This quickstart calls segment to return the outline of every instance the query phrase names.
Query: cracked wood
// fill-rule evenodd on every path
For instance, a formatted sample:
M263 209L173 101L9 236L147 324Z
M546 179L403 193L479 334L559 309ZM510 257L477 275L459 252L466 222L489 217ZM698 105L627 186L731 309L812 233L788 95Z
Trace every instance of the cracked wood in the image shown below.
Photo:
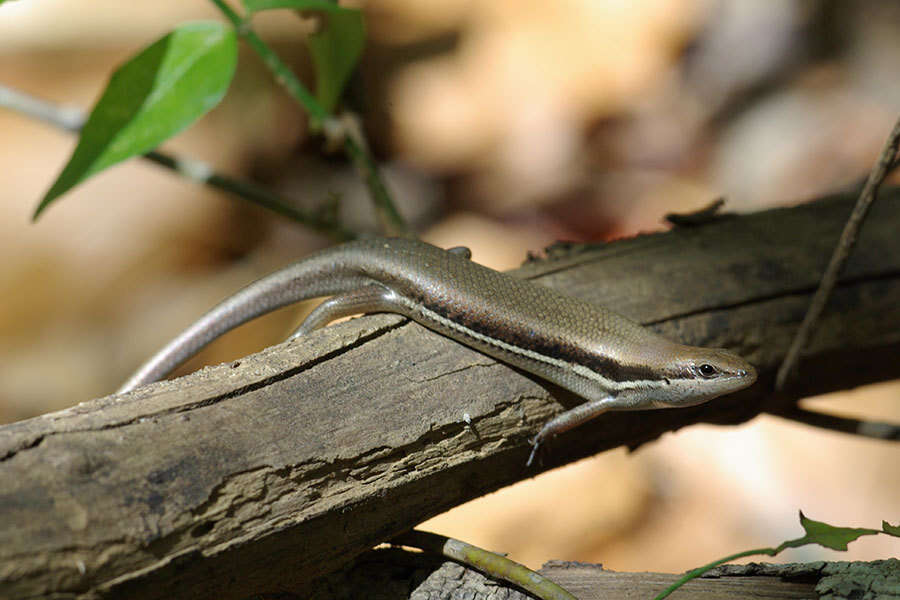
M177 380L149 386L127 395L94 400L61 412L0 427L0 597L238 598L287 587L336 568L360 552L441 511L540 471L524 468L529 439L549 416L579 400L393 315L377 315L333 326L306 338ZM848 268L800 367L801 379L791 395L773 399L765 394L850 209L852 197L836 198L796 208L721 219L700 227L637 238L582 251L573 248L552 259L528 264L518 273L610 307L685 343L733 348L760 367L761 378L754 388L707 405L678 410L611 414L556 439L548 448L544 469L620 445L637 446L669 430L697 422L737 423L810 394L899 376L900 320L900 194L892 189L875 207Z

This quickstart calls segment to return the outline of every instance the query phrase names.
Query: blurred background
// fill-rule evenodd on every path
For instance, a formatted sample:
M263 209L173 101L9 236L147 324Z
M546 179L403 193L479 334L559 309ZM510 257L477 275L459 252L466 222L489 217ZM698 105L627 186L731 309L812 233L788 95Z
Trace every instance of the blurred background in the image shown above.
M476 261L505 270L557 239L599 241L661 229L664 212L695 210L724 195L731 210L745 212L794 203L846 187L866 175L900 110L900 3L873 1L556 0L373 0L363 3L369 35L363 62L346 95L345 108L359 116L402 210L424 239L442 246L469 245ZM29 216L72 152L76 138L24 115L0 109L0 420L9 423L111 393L140 362L216 302L256 278L328 243L327 238L254 206L187 182L144 161L132 160L91 179L58 201L34 224ZM899 446L826 432L765 417L739 427L694 426L630 453L612 451L480 499L422 525L537 566L549 558L598 562L613 570L681 571L730 553L801 536L796 511L839 525L875 527L900 520ZM219 18L210 3L198 0L125 3L112 0L28 0L0 4L0 83L70 107L89 109L117 65L183 20ZM254 53L242 46L236 79L221 106L163 148L206 161L222 171L259 181L308 208L339 198L341 218L356 231L376 230L366 194L354 170L308 133L304 115L273 82ZM282 340L302 318L303 307L285 309L228 335L181 371L233 359ZM312 73L304 39L316 22L290 13L274 13L255 20L260 31L309 83ZM809 402L818 409L896 421L900 416L900 385L893 382ZM778 561L872 559L900 555L900 542L880 536L855 542L847 554L810 547L782 554Z

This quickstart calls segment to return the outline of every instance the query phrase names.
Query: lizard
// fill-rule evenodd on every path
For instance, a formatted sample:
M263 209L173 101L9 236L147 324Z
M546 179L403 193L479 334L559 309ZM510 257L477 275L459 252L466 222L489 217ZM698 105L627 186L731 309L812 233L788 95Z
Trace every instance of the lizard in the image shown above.
M317 252L254 282L218 304L156 353L119 389L120 394L161 378L217 337L247 321L281 307L310 298L332 296L312 311L292 337L304 335L342 316L375 312L395 312L454 340L574 392L586 401L550 419L533 438L529 466L542 442L611 410L638 410L691 406L747 387L756 381L757 372L750 363L731 351L678 344L607 308L472 262L470 252L465 246L445 250L421 241L402 238L374 238L353 241Z

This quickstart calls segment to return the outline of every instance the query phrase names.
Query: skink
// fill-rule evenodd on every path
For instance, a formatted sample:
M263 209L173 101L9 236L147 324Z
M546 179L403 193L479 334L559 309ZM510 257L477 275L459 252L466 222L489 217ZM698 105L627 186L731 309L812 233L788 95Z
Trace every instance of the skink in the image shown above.
M397 312L439 333L574 392L587 401L549 420L533 440L529 465L542 442L610 410L638 410L695 405L748 386L756 380L755 367L727 350L687 346L671 341L608 309L471 262L468 248L444 250L420 241L401 239L367 239L323 250L254 282L213 308L146 362L118 391L125 392L159 379L223 333L264 313L308 298L332 296L309 315L295 335L305 334L339 317L368 312Z

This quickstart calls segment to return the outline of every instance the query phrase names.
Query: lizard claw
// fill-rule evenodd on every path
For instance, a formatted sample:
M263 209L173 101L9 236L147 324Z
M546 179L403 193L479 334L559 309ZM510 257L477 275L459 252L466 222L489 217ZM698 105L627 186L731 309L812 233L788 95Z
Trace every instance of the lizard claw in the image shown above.
M541 436L537 435L530 441L532 448L530 455L526 462L526 467L530 467L534 459L538 452L541 442Z

